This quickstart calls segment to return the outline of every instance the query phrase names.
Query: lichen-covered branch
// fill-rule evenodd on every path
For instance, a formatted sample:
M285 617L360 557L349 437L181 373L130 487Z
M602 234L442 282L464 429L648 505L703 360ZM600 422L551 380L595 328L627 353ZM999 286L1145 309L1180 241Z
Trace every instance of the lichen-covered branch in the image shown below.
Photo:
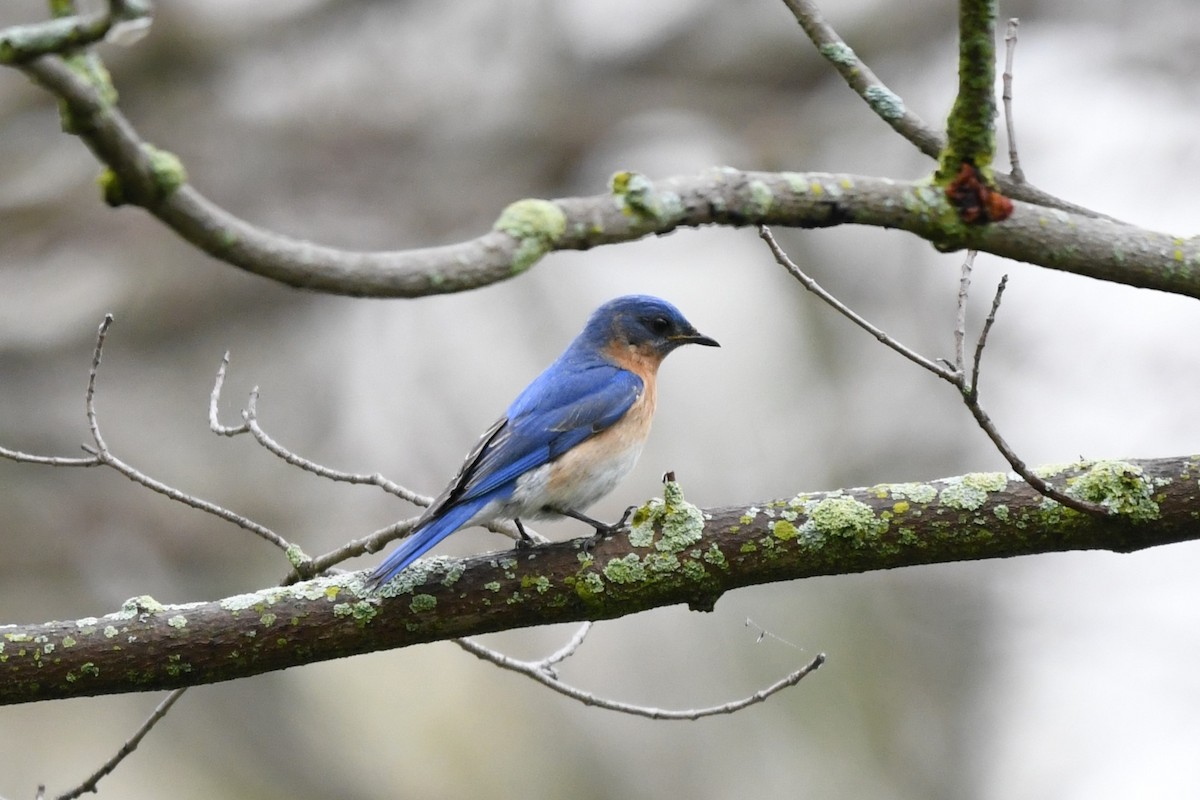
M584 554L580 540L460 559L439 558L420 561L373 596L365 589L361 572L322 578L211 602L163 605L148 597L132 599L116 612L100 618L0 627L0 704L179 687L234 679L304 664L373 651L533 625L612 618L678 602L709 610L727 590L754 584L933 563L1084 549L1128 551L1200 537L1194 510L1200 503L1200 456L1126 462L1088 462L1044 469L1072 494L1113 510L1107 519L1079 513L1044 498L1012 473L973 474L925 483L889 484L843 491L806 493L748 507L702 510L685 502L677 484L666 484L664 495L635 512L631 533L606 539Z
M938 182L946 184L959 172L961 165L968 164L980 171L988 184L992 182L991 166L995 147L995 25L997 13L997 0L959 0L959 82L958 91L947 121L947 143L939 159Z
M143 206L187 240L216 257L248 271L296 287L354 296L413 297L473 289L518 275L549 252L624 242L688 226L764 224L808 228L853 224L902 229L924 238L943 250L970 248L1051 268L1125 284L1200 297L1200 241L1176 237L1081 214L1020 203L1002 225L965 225L942 192L927 183L828 173L752 172L725 168L652 182L637 173L618 173L608 194L552 200L519 200L503 211L491 231L471 240L445 246L388 252L348 252L278 235L234 217L192 188L178 159L143 142L100 87L55 56L43 56L22 67L66 103L71 127L109 168L105 187L109 200Z
M934 129L904 103L903 99L883 83L826 21L814 0L784 0L785 4L796 18L805 33L817 48L819 53L833 66L846 82L870 107L882 120L929 157L937 159L945 144L945 138L940 131Z
M60 53L92 44L105 38L115 25L149 19L150 9L146 0L108 0L108 10L86 14L64 13L42 23L16 26L0 29L0 64L18 64L49 53ZM55 10L74 12L73 8Z

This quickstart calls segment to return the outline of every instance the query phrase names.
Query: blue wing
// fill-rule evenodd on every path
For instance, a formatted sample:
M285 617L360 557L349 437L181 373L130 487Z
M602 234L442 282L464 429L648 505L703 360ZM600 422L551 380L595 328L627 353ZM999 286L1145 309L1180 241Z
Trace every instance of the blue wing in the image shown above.
M557 365L545 371L511 405L505 418L497 423L469 458L446 499L451 503L461 503L490 493L499 488L511 486L524 473L548 463L586 439L608 428L623 417L643 390L643 381L633 373L604 362L599 362L568 370Z
M493 424L470 453L457 476L424 513L409 536L367 579L373 586L386 582L455 530L468 523L473 516L495 499L508 496L520 476L545 464L620 420L645 388L638 375L602 361L568 365L560 361L548 368L515 399L505 416Z

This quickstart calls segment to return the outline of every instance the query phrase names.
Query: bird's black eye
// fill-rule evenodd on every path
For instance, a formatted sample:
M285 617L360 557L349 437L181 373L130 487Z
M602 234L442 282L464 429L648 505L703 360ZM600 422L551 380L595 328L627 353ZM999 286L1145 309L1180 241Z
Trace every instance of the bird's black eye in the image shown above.
M671 325L670 320L663 316L657 316L650 319L648 323L649 329L655 334L660 336L665 335L671 330Z

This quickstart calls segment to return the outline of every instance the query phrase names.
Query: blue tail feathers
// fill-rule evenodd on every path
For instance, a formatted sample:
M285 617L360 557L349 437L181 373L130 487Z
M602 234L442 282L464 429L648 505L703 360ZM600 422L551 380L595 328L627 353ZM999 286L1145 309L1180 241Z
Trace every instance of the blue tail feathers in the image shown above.
M451 507L442 514L429 520L423 525L401 541L399 547L386 558L370 575L367 580L369 586L378 587L390 580L449 535L467 523L487 503L488 498L481 502L477 501Z

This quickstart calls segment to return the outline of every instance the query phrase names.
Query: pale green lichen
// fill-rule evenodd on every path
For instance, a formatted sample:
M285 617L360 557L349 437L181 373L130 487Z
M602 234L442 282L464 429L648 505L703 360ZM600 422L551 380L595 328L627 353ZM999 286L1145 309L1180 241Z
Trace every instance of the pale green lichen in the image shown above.
M409 605L410 609L415 613L431 612L437 605L437 600L434 596L427 594L416 594L413 598Z
M149 595L144 595L132 598L123 603L121 609L112 616L118 619L131 619L144 614L160 613L165 610L165 606Z
M723 553L717 545L713 543L708 550L703 553L702 557L704 561L722 569L728 569L729 565Z
M694 582L698 582L707 578L707 572L701 562L693 560L682 561L682 573L687 580Z
M378 609L375 604L365 600L352 603L339 603L334 605L333 612L335 617L352 617L360 628L370 622L378 613Z
M902 118L905 113L905 107L902 99L893 92L883 86L871 86L866 89L863 95L864 98L875 112L884 119L893 121Z
M307 563L311 560L303 550L297 544L290 544L285 550L285 555L289 562L293 567L298 569L303 565Z
M525 271L547 253L552 251L565 232L567 220L563 211L553 202L540 199L521 199L505 208L493 226L494 230L505 233L517 240L518 244L511 266L514 275Z
M1010 517L1010 510L1007 505L1000 504L993 507L993 515L999 520L1006 523Z
M497 581L492 581L484 584L484 588L490 591L495 592L499 592L501 589L501 584Z
M828 60L838 65L850 67L856 65L858 60L856 55L852 48L841 42L822 44L818 49L821 55Z
M696 506L686 501L681 487L676 481L668 481L664 486L664 498L654 498L634 512L628 541L635 547L648 547L652 544L657 551L673 554L683 552L702 538L704 525L704 514Z
M77 644L77 640L73 636L67 635L62 639L62 644L64 648L69 648L74 646Z
M775 537L781 541L788 541L794 539L798 536L798 528L788 520L778 520L768 524L768 529L772 532Z
M594 572L590 572L577 582L576 587L578 593L583 589L583 593L599 594L605 592L605 585L602 577Z
M605 566L603 570L604 576L614 584L627 584L645 581L647 574L646 569L638 555L634 553L630 553L623 557L611 559Z
M760 219L768 214L774 202L774 195L772 189L764 182L760 180L751 180L748 185L750 200L746 208L747 216Z
M1100 505L1112 512L1139 522L1150 521L1159 518L1159 506L1153 499L1153 485L1139 466L1119 461L1100 461L1091 465L1085 473L1068 480L1069 492L1074 496Z
M187 183L188 177L185 169L180 159L174 154L147 144L144 147L149 159L156 186L161 196L166 196ZM289 552L288 557L292 557Z
M621 171L614 174L610 180L610 188L617 208L626 216L644 220L655 226L667 224L680 218L685 212L681 196L674 192L657 190L652 181L640 173L629 171Z
M901 483L883 485L895 500L907 500L923 504L931 503L937 496L937 491L932 485L924 483Z
M888 523L877 518L871 507L851 497L845 496L827 497L816 505L810 513L807 521L799 529L800 533L808 537L816 535L822 538L833 537L852 539L861 544L886 530Z
M118 629L111 625L109 625L104 628L103 633L105 637L110 639L116 637L119 633Z
M465 566L461 561L457 561L450 567L441 583L448 588L452 586L461 578L465 571Z
M949 480L940 493L940 502L947 507L961 510L974 511L984 505L990 493L1004 490L1009 482L1007 473L994 472L992 473L971 473Z
M416 588L436 579L440 575L444 579L457 568L461 571L462 566L459 560L441 556L417 560L385 583L374 589L374 596L388 598L412 593Z
M178 629L182 629L186 627L188 623L187 618L181 615L175 615L167 619L167 624L172 627Z

